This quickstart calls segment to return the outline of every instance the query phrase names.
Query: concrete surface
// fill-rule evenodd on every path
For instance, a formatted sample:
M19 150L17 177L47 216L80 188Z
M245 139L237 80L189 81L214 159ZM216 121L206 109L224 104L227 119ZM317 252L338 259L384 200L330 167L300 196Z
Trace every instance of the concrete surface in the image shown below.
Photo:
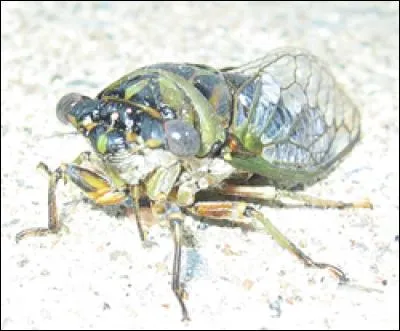
M158 329L287 329L399 329L399 324L399 69L399 2L168 2L33 2L1 1L1 329ZM193 322L181 324L179 307L170 290L170 276L173 244L167 229L154 226L150 236L159 245L145 250L140 245L135 223L109 209L104 210L84 201L80 193L72 185L60 186L58 191L60 214L70 233L59 236L28 239L17 245L14 241L15 233L27 227L45 225L47 221L47 179L34 167L41 160L53 167L70 160L86 147L82 137L61 134L73 131L57 122L54 105L61 96L71 91L92 95L118 77L142 65L165 61L206 63L218 67L249 61L278 46L299 46L309 49L327 62L362 111L364 138L346 160L330 177L308 189L308 193L329 198L356 200L369 197L376 207L372 210L265 209L270 219L315 259L340 265L357 284L380 289L381 293L342 287L326 272L307 269L263 233L244 233L239 229L217 227L199 228L191 223L197 244L195 249L185 250L184 278L187 284L188 297L187 304Z

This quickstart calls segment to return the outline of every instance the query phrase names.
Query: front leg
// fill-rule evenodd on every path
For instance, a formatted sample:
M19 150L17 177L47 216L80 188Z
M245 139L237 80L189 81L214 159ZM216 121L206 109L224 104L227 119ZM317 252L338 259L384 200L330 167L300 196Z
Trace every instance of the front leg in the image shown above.
M70 180L82 190L88 198L101 205L117 205L125 201L129 196L129 190L125 187L115 187L110 179L97 172L82 167L77 164L81 164L83 153L75 161L75 163L65 164L60 165L55 171L50 171L47 165L41 162L37 167L46 171L49 177L48 196L48 227L29 228L17 233L16 238L17 242L25 238L32 236L41 236L58 233L62 229L62 224L59 219L57 212L56 199L56 187L60 179L64 179L64 181Z
M62 227L57 214L56 201L56 188L58 181L63 177L63 173L60 167L53 172L49 170L48 166L41 162L40 161L38 168L42 169L47 172L49 177L48 192L48 228L40 227L34 228L30 228L20 231L16 236L16 241L18 242L23 239L29 236L42 236L46 235L50 233L55 233L59 232Z

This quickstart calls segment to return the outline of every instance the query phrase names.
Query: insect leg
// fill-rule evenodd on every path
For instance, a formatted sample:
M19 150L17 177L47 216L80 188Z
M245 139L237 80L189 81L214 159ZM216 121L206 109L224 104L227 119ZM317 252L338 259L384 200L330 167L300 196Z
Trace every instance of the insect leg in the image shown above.
M127 207L127 216L130 217L133 212L141 241L144 242L145 240L145 233L142 226L140 212L140 203L139 205L140 194L141 194L139 185L132 185L130 191L130 193L133 200L133 207ZM94 164L99 161L96 157L92 152L83 152L71 163L78 165L82 164L84 161L88 161Z
M353 202L346 202L322 199L310 196L302 193L276 189L271 186L248 186L226 185L217 190L221 193L221 194L248 198L252 199L271 200L279 201L285 204L288 204L282 200L288 199L299 202L306 206L321 208L373 208L372 203L368 200L364 200Z
M314 197L301 193L284 190L277 190L277 194L279 199L284 198L288 198L297 201L303 202L307 206L322 208L337 208L341 209L346 208L365 208L372 209L373 207L372 203L368 199L352 202L346 202L331 200L322 199Z
M48 228L41 227L33 228L26 229L20 232L16 236L16 240L17 242L27 237L32 236L42 236L46 235L50 233L56 233L60 230L62 226L60 222L57 214L56 205L56 187L58 182L62 177L62 172L61 168L57 168L54 172L50 171L48 166L41 162L38 164L38 168L43 169L49 175L48 192Z
M102 205L113 205L122 203L127 198L127 194L125 188L115 188L112 184L111 180L101 174L74 164L62 164L54 171L50 171L47 165L41 162L37 167L45 170L49 176L48 197L48 228L31 228L23 230L16 235L16 242L30 236L41 236L53 233L58 233L63 226L59 219L57 214L56 197L56 187L59 180L64 178L64 183L69 179L81 189L88 197L96 203Z
M181 286L180 281L181 253L182 241L183 219L183 214L179 211L175 211L173 207L172 211L167 212L167 217L172 229L174 242L174 255L173 268L172 285L172 289L174 293L177 298L182 310L182 321L186 320L190 320L187 309L183 301L184 290Z
M133 212L135 216L137 226L140 237L142 242L146 241L145 240L145 233L142 226L140 212L139 213L140 205L140 201L139 203L140 195L140 189L138 185L135 185L131 187L131 196L133 199Z
M228 220L236 222L245 223L251 222L251 219L255 219L262 224L266 232L270 234L277 243L282 247L288 250L304 262L306 266L329 270L338 278L341 283L347 282L348 279L343 271L337 267L327 263L322 263L314 261L302 251L273 225L271 221L267 218L259 211L246 202L240 201L212 201L208 202L197 202L192 206L184 209L197 216L206 217L215 220Z

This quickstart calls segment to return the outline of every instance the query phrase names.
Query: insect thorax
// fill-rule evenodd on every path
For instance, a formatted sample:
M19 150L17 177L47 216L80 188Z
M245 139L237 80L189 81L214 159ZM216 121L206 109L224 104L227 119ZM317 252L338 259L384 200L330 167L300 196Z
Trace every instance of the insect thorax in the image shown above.
M214 69L196 65L160 64L140 69L123 77L102 91L95 100L99 105L92 116L98 132L92 130L92 145L107 166L127 184L147 183L150 198L158 199L160 193L167 195L173 189L179 187L180 201L189 202L197 191L218 185L235 172L235 168L218 156L218 147L224 144L231 115L231 93L222 74ZM196 155L184 157L171 153L171 145L168 140L168 123L177 119L194 126L201 136L201 149Z
M232 99L231 93L223 75L218 71L208 67L198 65L184 64L163 63L139 69L123 77L106 88L96 97L104 102L114 101L122 103L133 110L133 114L145 114L150 124L140 121L133 120L133 123L139 123L138 133L145 141L155 137L148 135L159 124L163 125L167 121L175 119L181 120L193 126L199 133L201 137L201 147L197 156L203 157L207 155L216 143L223 143L226 138L225 130L229 125L231 119Z
M184 205L190 205L194 200L194 195L199 191L218 186L226 179L232 176L237 170L231 165L219 157L208 157L200 158L196 157L182 158L178 158L169 151L161 149L152 149L147 147L143 147L136 153L131 153L126 150L122 150L113 154L102 156L107 167L112 167L113 171L126 183L131 185L135 185L140 183L146 186L148 196L152 199L157 200L168 197L172 190L176 190L178 198L177 203Z

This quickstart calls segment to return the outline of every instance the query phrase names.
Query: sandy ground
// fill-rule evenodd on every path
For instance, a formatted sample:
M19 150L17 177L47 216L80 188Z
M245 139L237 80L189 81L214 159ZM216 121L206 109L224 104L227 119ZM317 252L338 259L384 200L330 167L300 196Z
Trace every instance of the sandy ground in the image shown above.
M231 328L256 329L399 329L399 323L399 144L399 6L397 2L322 3L300 2L289 3L271 2L172 2L168 3L120 2L15 2L1 1L1 307L1 329L161 329L227 329ZM158 245L143 250L139 241L135 223L130 219L87 203L73 185L60 186L58 191L60 215L71 231L65 235L28 239L17 245L14 241L15 233L27 227L45 225L47 221L47 176L34 169L39 161L44 161L52 167L71 160L87 146L80 136L59 135L72 130L58 122L55 116L55 104L60 97L70 91L93 95L116 78L142 65L165 61L206 63L217 67L238 64L260 56L278 46L299 46L308 49L325 60L361 109L363 121L363 138L343 164L328 178L307 190L309 194L345 200L357 200L368 196L376 207L372 210L265 209L269 218L295 242L316 259L340 265L357 284L381 290L372 292L341 286L325 271L307 269L264 234L223 227L197 227L189 221L196 239L196 247L185 250L183 273L188 293L187 305L192 319L191 323L181 323L179 307L170 289L173 244L168 230L155 225L149 235Z

